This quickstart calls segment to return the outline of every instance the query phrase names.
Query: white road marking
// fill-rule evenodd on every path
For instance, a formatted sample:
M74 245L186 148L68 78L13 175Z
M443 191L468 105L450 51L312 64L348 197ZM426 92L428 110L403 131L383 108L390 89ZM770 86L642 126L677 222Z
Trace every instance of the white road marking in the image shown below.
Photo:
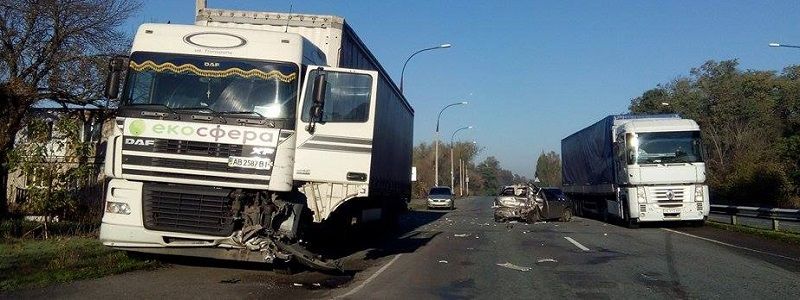
M354 288L347 293L343 295L335 297L334 299L338 299L345 298L351 296L359 291L377 277L396 261L403 254L397 254L395 257L368 278L362 283L358 286Z
M743 250L745 250L757 253L790 260L797 262L800 262L800 259L781 255L767 252L750 248L735 245L723 242L708 238L698 236L691 234L669 229L665 228L661 228L664 230L670 232L703 240L722 245Z
M573 244L580 249L584 251L590 251L590 249L586 247L570 237L566 237L566 235L564 238Z

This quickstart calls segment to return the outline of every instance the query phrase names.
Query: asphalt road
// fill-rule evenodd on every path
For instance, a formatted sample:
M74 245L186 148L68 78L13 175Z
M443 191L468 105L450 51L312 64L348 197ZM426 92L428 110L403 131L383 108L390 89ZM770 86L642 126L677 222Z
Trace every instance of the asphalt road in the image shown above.
M490 298L496 299L567 298L609 299L614 298L723 298L800 299L800 246L721 230L712 227L688 228L667 224L637 229L630 229L589 219L577 218L567 223L557 222L498 224L492 221L490 198L470 198L458 202L455 211L413 211L404 217L401 228L394 234L377 238L353 237L361 242L331 250L329 255L342 258L349 273L341 275L305 271L291 275L277 274L257 266L244 269L242 265L204 261L178 260L164 269L146 272L137 272L16 293L4 297L43 298L263 298L433 299Z

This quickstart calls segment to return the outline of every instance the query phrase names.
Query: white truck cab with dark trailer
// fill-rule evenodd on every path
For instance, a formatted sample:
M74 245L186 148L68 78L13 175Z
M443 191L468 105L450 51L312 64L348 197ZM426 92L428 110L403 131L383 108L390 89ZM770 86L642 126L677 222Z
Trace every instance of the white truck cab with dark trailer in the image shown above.
M105 245L122 250L266 262L297 261L319 269L337 269L337 264L309 252L300 241L305 234L340 219L346 224L394 219L410 198L410 178L414 111L370 51L342 18L333 16L234 11L206 8L203 0L198 1L196 25L144 24L138 28L128 59L113 59L106 92L109 98L121 97L114 135L109 138L105 167L110 180L106 194L106 208L99 237ZM127 71L124 89L118 91L122 70Z
M563 191L574 201L577 214L593 214L605 220L611 218L622 220L629 226L634 227L641 222L670 221L690 221L701 225L709 214L709 196L708 187L705 183L706 173L699 127L695 121L675 115L612 115L563 139L561 143Z

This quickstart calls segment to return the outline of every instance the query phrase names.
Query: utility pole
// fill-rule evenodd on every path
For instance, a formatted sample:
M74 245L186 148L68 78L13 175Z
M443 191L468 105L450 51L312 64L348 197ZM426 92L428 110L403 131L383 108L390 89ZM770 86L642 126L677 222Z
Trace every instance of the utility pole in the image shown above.
M463 161L460 157L459 162L459 191L460 197L463 197L463 183L464 185L463 178Z

